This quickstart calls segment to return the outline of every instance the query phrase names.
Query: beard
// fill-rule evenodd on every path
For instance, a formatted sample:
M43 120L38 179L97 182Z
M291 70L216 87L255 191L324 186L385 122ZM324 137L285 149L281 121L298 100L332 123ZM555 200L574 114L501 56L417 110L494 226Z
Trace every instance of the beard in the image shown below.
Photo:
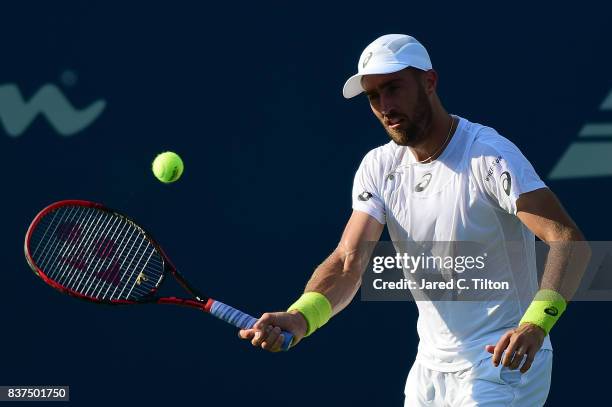
M395 143L401 146L406 146L413 147L418 145L426 139L426 134L432 123L433 111L432 107L423 87L419 87L416 106L414 110L411 118L404 116L403 128L391 129L383 124L387 133Z

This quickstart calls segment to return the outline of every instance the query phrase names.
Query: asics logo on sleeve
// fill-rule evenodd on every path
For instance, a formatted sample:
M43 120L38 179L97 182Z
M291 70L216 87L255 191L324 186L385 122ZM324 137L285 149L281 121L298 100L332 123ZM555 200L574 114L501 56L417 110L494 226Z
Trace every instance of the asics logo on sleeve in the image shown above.
M420 182L415 186L414 191L417 192L421 192L426 189L430 182L432 177L432 173L426 173L422 178Z
M510 173L506 171L501 174L500 179L501 184L503 189L508 196L510 195L511 189L511 178Z
M366 201L370 199L372 196L372 194L366 191L365 191L358 195L358 200L362 201Z

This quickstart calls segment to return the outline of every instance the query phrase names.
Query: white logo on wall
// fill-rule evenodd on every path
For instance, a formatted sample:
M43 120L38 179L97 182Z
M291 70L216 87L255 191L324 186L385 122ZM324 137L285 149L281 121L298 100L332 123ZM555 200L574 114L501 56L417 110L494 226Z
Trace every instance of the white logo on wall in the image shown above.
M86 128L96 120L106 107L106 101L100 99L81 109L76 109L58 87L50 82L40 87L28 101L25 100L18 86L12 82L7 84L0 84L0 122L5 131L9 136L16 137L21 136L34 121L39 114L43 116L55 131L62 136L71 136ZM62 82L70 87L76 83L76 76L72 71L67 71L62 74Z
M590 122L583 125L578 135L578 139L569 146L548 176L549 179L568 179L612 176L612 122ZM608 112L612 111L612 90L603 101L599 108L601 111Z

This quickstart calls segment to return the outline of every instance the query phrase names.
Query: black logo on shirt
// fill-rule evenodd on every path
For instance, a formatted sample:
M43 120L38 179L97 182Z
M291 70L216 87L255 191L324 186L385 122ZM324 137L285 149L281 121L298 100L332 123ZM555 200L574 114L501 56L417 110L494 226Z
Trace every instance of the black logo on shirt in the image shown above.
M415 186L414 191L417 192L421 192L426 189L430 182L432 177L432 173L426 173L422 178L420 182Z
M372 196L372 194L366 191L365 191L358 195L358 200L362 201L366 201L370 199Z
M506 171L501 174L500 179L501 185L505 192L508 196L510 195L511 187L511 178L510 173Z
M555 307L549 307L544 310L544 312L547 314L554 317L558 315L558 309Z

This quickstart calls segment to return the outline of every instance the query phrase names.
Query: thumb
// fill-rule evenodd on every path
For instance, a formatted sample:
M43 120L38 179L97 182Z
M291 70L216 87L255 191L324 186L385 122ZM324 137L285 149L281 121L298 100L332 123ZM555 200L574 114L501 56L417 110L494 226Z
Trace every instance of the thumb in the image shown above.
M492 354L494 353L495 347L494 345L486 345L485 348L486 351Z

